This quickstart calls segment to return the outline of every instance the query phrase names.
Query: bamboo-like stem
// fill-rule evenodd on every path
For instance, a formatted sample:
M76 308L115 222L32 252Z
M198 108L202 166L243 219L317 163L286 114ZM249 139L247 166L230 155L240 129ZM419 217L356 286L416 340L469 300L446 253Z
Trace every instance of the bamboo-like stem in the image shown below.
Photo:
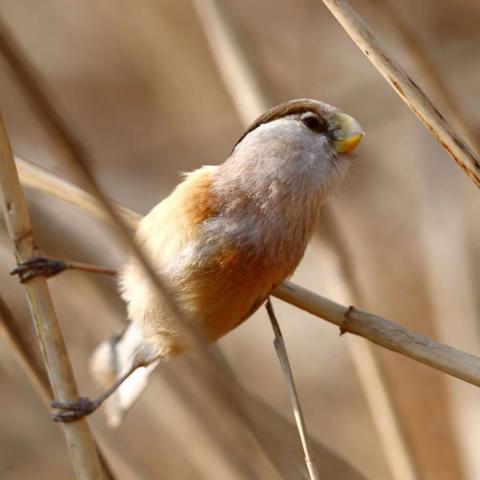
M341 333L350 333L364 337L376 344L406 356L447 374L480 387L480 358L440 343L381 317L352 307L344 306L287 281L274 291L272 295L325 320L336 325L340 328Z
M320 480L315 461L312 455L308 437L306 425L299 397L297 391L286 348L282 333L275 314L270 298L267 298L266 307L274 334L274 345L286 382L294 414L295 420L299 434L309 475L311 480Z
M14 317L10 309L0 295L0 336L11 349L22 369L25 373L37 393L44 404L50 407L50 401L52 398L52 392L45 366L41 364L41 360L30 346L26 337L19 327L19 323ZM109 480L114 480L115 477L99 446L97 445L99 460L103 468L105 477Z
M322 0L348 34L370 61L417 116L431 133L436 140L443 146L453 159L473 182L480 188L480 159L478 155L461 137L439 111L423 91L405 71L381 44L347 0Z
M117 236L128 248L157 294L162 300L162 307L167 315L175 321L185 343L203 364L207 368L199 369L199 373L206 387L218 402L225 416L234 419L251 433L255 442L247 434L242 437L246 455L251 456L251 450L259 449L259 462L253 467L247 460L247 456L240 461L236 457L235 452L224 443L217 442L218 448L224 451L234 471L241 477L245 468L257 468L277 479L279 472L274 471L274 464L268 456L262 437L253 423L248 421L248 413L242 400L244 394L237 381L224 367L225 360L221 361L209 351L202 335L174 299L169 286L148 260L144 252L135 241L128 225L117 212L102 190L88 167L89 161L87 154L74 134L50 102L43 85L33 66L23 54L3 23L0 21L0 50L32 107L48 131L61 147L72 169L82 181L105 213L114 227ZM237 441L235 448L240 452Z
M25 288L36 330L53 392L57 399L66 402L78 400L78 393L64 341L45 279L38 276L25 284ZM3 120L0 114L0 183L3 196L3 207L9 235L14 245L16 258L18 262L26 261L37 252L26 200L19 181L11 148ZM77 479L104 479L105 475L101 466L93 438L86 420L64 425L63 429Z
M111 220L102 208L100 203L95 197L84 190L68 182L40 167L15 155L19 176L22 184L64 201L73 205L82 205L82 209L104 223L111 224ZM124 207L117 203L114 208L131 230L135 229L141 217L138 213Z
M236 108L238 115L246 126L273 103L247 50L226 4L220 0L194 0L193 2L218 69L227 90ZM416 480L413 458L407 443L402 433L398 417L372 345L365 340L357 338L352 338L346 343L382 443L384 453L394 478L400 480ZM338 231L335 218L327 205L323 210L323 218L329 217L329 240L332 246L332 252L338 258L333 274L337 283L352 302L357 301L359 297L353 276L347 269L351 268L345 243ZM375 413L381 410L385 417L381 419Z
M480 142L478 136L465 120L452 93L442 77L438 69L429 57L428 53L422 45L420 40L410 28L398 12L396 7L392 0L377 0L384 9L397 33L403 42L409 54L414 61L420 73L430 85L434 91L438 99L442 104L442 108L447 118L449 118L462 135L473 148L476 152L480 152Z
M447 181L442 182L443 176L437 170L435 179L432 183L431 171L417 173L417 181L423 181L420 213L421 237L424 241L425 251L423 257L426 262L429 292L432 299L432 316L436 317L436 330L441 338L459 342L463 345L469 345L474 352L478 346L478 333L477 320L479 311L472 265L471 250L467 247L467 223L464 218L460 223L453 221L449 214L464 207L462 196L443 194L445 188L451 184ZM473 123L466 121L462 106L451 87L445 80L443 65L437 65L421 38L411 27L406 16L402 14L401 3L391 0L376 0L375 8L385 13L387 20L392 27L392 32L402 42L414 68L425 82L428 91L432 92L434 101L439 103L445 116L475 150L480 153L480 137L473 127ZM448 403L453 421L455 442L459 447L459 455L466 478L480 478L480 459L477 446L480 440L479 419L477 413L468 405L477 404L479 393L468 386L457 382L446 382L449 389ZM455 317L459 309L454 313L450 306L461 305L462 326L459 330ZM441 212L442 218L446 220L440 224L436 221L435 212ZM444 249L446 244L456 245L456 249Z
M104 223L110 224L112 222L105 213L97 199L91 194L50 172L18 156L15 156L20 180L24 186L38 191L81 209L83 211L94 218ZM123 218L131 230L135 230L142 217L139 213L132 210L118 203L111 201L118 214Z

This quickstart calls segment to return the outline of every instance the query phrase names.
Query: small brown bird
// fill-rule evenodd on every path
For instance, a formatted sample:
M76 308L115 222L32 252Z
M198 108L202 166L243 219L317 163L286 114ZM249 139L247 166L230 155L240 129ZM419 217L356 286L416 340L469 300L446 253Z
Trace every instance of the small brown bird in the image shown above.
M350 152L357 146L364 134L358 121L323 102L307 99L298 99L276 106L257 119L239 140L229 158L220 166L205 166L187 175L171 194L150 211L140 223L136 238L161 276L168 282L179 305L198 326L209 341L215 341L245 320L265 301L270 292L292 274L300 261L312 234L320 206L332 189L341 182L351 162ZM128 260L120 275L120 288L127 305L130 324L123 334L101 344L92 357L92 369L97 378L106 386L117 380L137 363L153 357L170 358L182 350L182 339L175 321L167 314L153 287L134 258ZM144 387L157 363L137 369L117 390L107 408L110 423L117 424Z

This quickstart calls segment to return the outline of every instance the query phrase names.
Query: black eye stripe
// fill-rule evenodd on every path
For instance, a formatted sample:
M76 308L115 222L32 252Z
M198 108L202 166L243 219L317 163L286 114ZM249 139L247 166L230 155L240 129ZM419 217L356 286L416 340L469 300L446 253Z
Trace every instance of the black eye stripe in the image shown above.
M307 112L301 115L300 120L307 128L318 133L323 132L325 129L326 123L324 119L320 117L314 112Z

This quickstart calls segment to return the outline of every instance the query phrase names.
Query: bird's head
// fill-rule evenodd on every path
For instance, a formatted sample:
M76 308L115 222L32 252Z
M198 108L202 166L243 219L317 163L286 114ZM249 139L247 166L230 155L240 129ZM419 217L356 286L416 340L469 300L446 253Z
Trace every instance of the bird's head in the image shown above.
M264 189L273 183L284 185L293 192L316 193L322 196L327 194L343 177L352 159L351 153L359 143L364 135L363 129L354 118L323 102L309 99L298 99L283 103L271 109L259 117L247 130L237 143L231 156L222 166L225 174L230 174L240 180L243 188L254 190Z

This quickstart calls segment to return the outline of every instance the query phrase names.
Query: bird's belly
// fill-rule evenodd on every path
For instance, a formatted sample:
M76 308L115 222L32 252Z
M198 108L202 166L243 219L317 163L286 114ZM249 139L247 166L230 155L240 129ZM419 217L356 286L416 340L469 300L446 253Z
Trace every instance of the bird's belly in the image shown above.
M236 275L234 271L229 275L222 275L219 279L211 278L201 286L202 294L190 304L191 316L199 325L202 332L209 341L214 341L230 331L249 317L261 304L272 290L281 280L273 271L258 272L252 271L251 278L247 278L243 275Z
M290 272L283 271L276 266L265 262L258 258L252 258L239 252L231 253L211 268L202 269L191 273L181 288L175 289L181 293L178 297L180 304L184 306L191 319L197 324L208 341L215 341L245 320L258 308L275 286L282 282Z
M168 282L177 303L208 341L215 341L245 320L258 308L272 290L291 274L302 256L304 250L288 248L288 257L269 255L262 251L234 246L234 242L216 243L212 245L200 242L196 244L188 244L174 255L168 255L169 262L163 261L157 256L156 265L163 278ZM184 349L182 330L141 270L134 260L124 270L121 281L123 296L128 305L129 316L132 321L139 323L147 338L157 345L162 354L169 355L177 353Z
M166 277L178 304L209 342L216 340L234 328L249 317L261 304L274 287L282 282L290 272L252 256L235 251L230 250L218 258L201 265L192 266L176 272L174 276ZM131 263L125 276L129 281L123 283L123 293L128 305L130 319L140 324L147 338L154 343L162 354L169 356L184 350L185 343L177 321L169 314L168 310L153 288L140 272L137 265Z

